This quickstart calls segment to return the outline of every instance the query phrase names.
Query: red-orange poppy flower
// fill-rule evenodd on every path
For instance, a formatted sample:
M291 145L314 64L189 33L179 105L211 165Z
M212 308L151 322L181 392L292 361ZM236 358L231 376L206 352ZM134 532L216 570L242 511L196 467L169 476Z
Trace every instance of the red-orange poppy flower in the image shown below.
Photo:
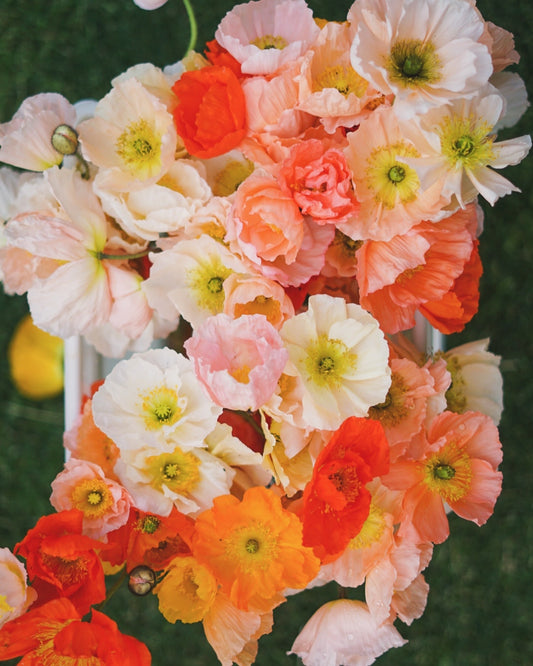
M194 527L194 521L174 508L167 517L143 512L135 509L131 512L128 522L122 527L108 534L108 543L100 554L101 558L115 567L125 562L128 571L139 565L145 565L156 571L164 569L175 556L192 554L190 548Z
M218 43L216 39L214 39L206 43L206 48L204 51L205 56L212 65L225 66L229 67L234 72L237 77L241 77L242 75L240 63L224 48Z
M104 572L96 550L103 545L100 541L82 535L83 514L78 508L41 517L36 524L16 547L15 552L26 559L26 569L33 588L38 592L38 605L57 597L68 597L82 615L86 613L93 604L103 601L106 595Z
M303 522L303 544L313 548L316 555L324 562L331 561L341 554L352 538L359 533L369 513L371 496L365 485L375 477L385 474L389 471L389 446L381 423L370 419L349 417L342 424L319 455L315 464L312 478L304 490L301 518Z
M43 605L31 609L25 614L7 623L0 631L0 662L22 656L19 666L41 666L45 664L66 664L73 666L150 666L151 657L147 647L135 638L122 634L114 621L98 611L93 610L91 620L83 623L74 605L68 599L62 598L50 601Z
M177 131L182 139L187 150L191 155L204 159L221 155L237 147L246 134L246 115L245 98L238 78L230 68L225 66L207 66L199 70L185 72L172 88L178 99L178 103L174 111L174 117Z

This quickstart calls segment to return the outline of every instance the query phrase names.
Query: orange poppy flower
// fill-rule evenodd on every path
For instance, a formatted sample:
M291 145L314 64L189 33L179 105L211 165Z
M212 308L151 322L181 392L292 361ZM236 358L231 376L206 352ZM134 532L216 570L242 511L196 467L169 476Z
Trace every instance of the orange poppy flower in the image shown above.
M204 51L205 56L212 65L225 66L229 67L233 71L236 76L240 78L242 75L240 63L224 48L218 43L216 39L214 39L206 43L206 48Z
M222 590L239 609L266 612L285 600L281 593L286 588L302 589L318 574L319 562L310 549L302 545L302 526L297 516L283 508L279 497L264 487L256 486L247 490L241 502L233 495L224 495L216 498L212 508L199 515L196 521L196 531L193 541L193 555L215 575Z
M381 423L370 419L350 417L344 421L317 458L311 480L304 489L301 517L303 522L303 544L313 547L315 553L324 562L332 561L341 554L351 540L359 533L369 514L371 495L365 485L375 477L385 474L389 471L389 446Z
M176 82L172 88L178 99L178 103L174 111L176 128L188 152L193 156L205 159L221 155L237 147L246 134L246 115L245 98L239 80L233 71L228 66L207 66L199 70L185 72Z
M22 657L19 666L36 666L40 664L67 664L77 666L150 666L151 657L147 647L135 638L122 634L114 621L98 611L93 610L90 622L83 622L74 605L68 599L62 598L50 601L43 605L31 609L25 614L6 624L0 631L0 660L4 661L11 658Z
M40 517L34 528L29 530L24 538L15 548L15 553L25 558L28 576L38 595L39 605L55 597L68 597L82 615L86 613L93 604L101 602L106 596L104 574L101 562L95 551L102 546L101 542L88 537L82 534L83 514L78 508Z

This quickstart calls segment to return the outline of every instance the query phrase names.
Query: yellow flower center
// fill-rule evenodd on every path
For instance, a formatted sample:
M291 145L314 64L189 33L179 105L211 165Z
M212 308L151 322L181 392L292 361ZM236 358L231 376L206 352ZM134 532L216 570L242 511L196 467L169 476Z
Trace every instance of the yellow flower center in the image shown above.
M277 558L278 547L277 538L268 525L258 521L254 521L249 525L237 528L227 536L225 547L226 554L243 572L248 573L258 570L265 570L269 568L273 560Z
M489 135L493 128L486 122L471 115L466 117L447 117L440 126L438 131L440 138L442 153L452 167L461 167L468 169L486 166L495 158L495 151L493 145L494 137Z
M258 37L250 43L263 50L268 49L276 49L281 50L288 46L288 42L281 36L276 36L269 34Z
M358 249L362 246L363 242L359 240L354 240L340 231L341 230L336 229L334 239L332 244L336 247L340 249L342 253L347 259L351 259L353 260Z
M229 371L230 375L239 382L245 384L249 383L249 379L250 367L246 365L243 365Z
M101 479L85 479L76 485L71 494L72 506L82 511L86 518L93 519L98 518L106 514L113 504L113 498L105 482Z
M188 272L186 278L187 287L193 292L198 306L203 310L205 310L214 315L222 312L225 298L223 286L224 280L232 273L231 269L227 268L217 256L206 260Z
M390 80L406 88L411 88L438 82L441 78L441 63L435 52L435 46L430 42L425 42L415 39L397 41L392 47L389 55L385 60L385 66L389 74Z
M180 398L175 390L163 386L155 389L141 397L145 425L150 430L155 430L165 426L169 426L173 425L179 420L186 405L186 398L182 397Z
M156 532L160 525L160 519L153 515L148 515L144 516L136 523L136 528L144 533L148 534L152 534Z
M188 496L200 482L200 474L199 470L201 463L199 459L191 452L184 452L178 447L171 453L165 453L160 455L147 458L147 470L152 479L151 485L156 488L160 489L165 486L178 495Z
M305 369L311 381L322 387L335 387L340 385L343 376L354 371L356 366L357 356L349 351L348 347L340 340L336 339L331 339L324 334L312 342L307 351L307 356L305 362Z
M155 131L145 119L141 118L139 121L130 123L118 138L115 146L116 152L124 164L124 168L132 174L140 178L147 178L151 176L154 170L158 170L160 167L161 137L157 135Z
M349 548L354 549L360 549L367 548L378 542L381 538L385 529L386 524L384 511L373 503L370 506L369 514L361 530L349 543Z
M253 163L248 160L244 161L232 160L226 164L222 170L216 176L212 189L214 195L223 197L228 196L234 193L242 182L253 172L254 168Z
M419 154L414 148L403 142L399 142L389 146L381 146L373 150L368 159L366 171L366 185L373 192L375 200L387 208L392 209L399 203L404 204L415 200L420 184L416 170L397 159L404 157L415 157Z
M378 420L386 427L393 427L403 420L409 414L409 410L405 404L404 397L408 389L403 377L397 373L392 373L391 378L391 385L384 402L370 408L369 413L369 417L373 419Z
M472 478L472 470L471 459L463 449L452 442L447 444L423 463L424 481L431 491L440 495L445 502L453 502L462 498L470 489Z
M357 73L351 66L339 64L333 66L327 67L314 82L314 93L326 88L336 88L342 95L347 96L353 93L359 98L363 96L368 86L368 82Z
M12 611L14 607L11 607L7 601L7 597L4 595L0 595L0 620L6 615Z

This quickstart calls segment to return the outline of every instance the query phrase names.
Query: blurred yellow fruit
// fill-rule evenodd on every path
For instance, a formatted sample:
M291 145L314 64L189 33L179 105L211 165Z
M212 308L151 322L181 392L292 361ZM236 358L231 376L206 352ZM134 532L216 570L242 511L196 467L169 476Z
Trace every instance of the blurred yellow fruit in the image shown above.
M63 340L45 332L35 326L30 315L26 315L18 325L9 344L8 357L12 381L19 392L25 397L36 400L40 400L57 396L63 389Z

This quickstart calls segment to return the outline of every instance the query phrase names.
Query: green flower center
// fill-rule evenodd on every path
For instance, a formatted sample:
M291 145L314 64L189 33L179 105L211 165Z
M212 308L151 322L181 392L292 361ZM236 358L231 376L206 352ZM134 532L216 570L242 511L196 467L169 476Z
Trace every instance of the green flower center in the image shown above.
M341 340L328 338L326 335L321 336L308 347L305 362L305 368L310 380L319 386L323 387L328 386L332 387L340 384L345 375L354 371L355 369L357 358Z
M126 170L137 176L149 176L152 169L160 165L161 139L145 119L140 119L139 121L130 123L117 140L115 146L116 152L122 161Z
M494 159L495 155L493 144L494 139L491 135L492 127L485 121L472 115L465 117L447 117L439 128L442 154L453 167L463 167L469 169L486 166Z
M441 77L441 67L439 59L435 52L435 48L431 42L423 42L419 40L413 39L411 40L400 40L393 45L389 55L386 59L386 68L392 81L404 87L417 87L425 84L438 82Z

